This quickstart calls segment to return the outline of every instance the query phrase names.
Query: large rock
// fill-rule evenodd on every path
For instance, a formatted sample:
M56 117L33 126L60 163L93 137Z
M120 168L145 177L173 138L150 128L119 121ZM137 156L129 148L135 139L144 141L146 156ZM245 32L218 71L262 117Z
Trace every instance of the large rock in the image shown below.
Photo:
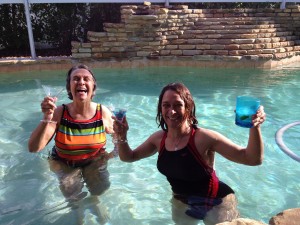
M266 225L265 223L258 221L246 218L239 218L234 220L230 222L227 222L219 223L216 225Z
M300 223L300 208L293 208L295 209L290 209L284 210L284 211L279 213L275 216L272 217L269 222L269 225L299 225Z

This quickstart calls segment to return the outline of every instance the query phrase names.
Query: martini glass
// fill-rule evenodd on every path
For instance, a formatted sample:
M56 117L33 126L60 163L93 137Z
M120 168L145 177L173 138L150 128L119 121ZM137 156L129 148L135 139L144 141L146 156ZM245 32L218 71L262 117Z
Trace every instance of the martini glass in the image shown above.
M58 95L65 89L62 87L56 87L48 85L42 85L42 87L46 95L47 96L52 97L57 99ZM56 123L58 122L54 121L51 120L48 122L52 123Z
M54 97L58 97L59 93L60 95L61 93L64 89L64 87L56 87L48 85L42 85L40 81L41 80L35 79L36 82L39 88L42 88L46 96Z
M120 108L112 106L109 107L109 108L114 115L116 117L118 121L122 121L126 114L127 110L124 108ZM114 148L113 153L114 157L117 157L118 155L118 148L117 144L119 139L117 135L118 134L112 134L112 141L114 144Z
M126 114L127 110L123 108L113 108L112 111L115 116L116 117L118 121L122 121Z
M53 98L57 98L60 93L64 90L64 87L56 87L48 85L42 85L40 81L40 80L37 79L35 80L38 86L42 88L46 96L53 97ZM55 123L57 122L50 120L52 121L46 121L51 123Z
M56 87L48 85L41 85L46 95L46 96L57 97L58 97L58 95L65 89L62 87Z

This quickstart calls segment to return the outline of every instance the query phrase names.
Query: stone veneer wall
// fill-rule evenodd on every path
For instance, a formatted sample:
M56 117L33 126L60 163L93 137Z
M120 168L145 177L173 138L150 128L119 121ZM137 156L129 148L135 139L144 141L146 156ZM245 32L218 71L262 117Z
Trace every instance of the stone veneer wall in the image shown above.
M87 32L89 43L72 42L72 58L77 60L88 59L98 60L113 59L127 59L132 60L145 58L150 59L171 59L201 61L253 61L276 61L295 57L299 60L300 52L300 5L291 5L284 9L189 9L184 5L171 6L167 9L157 5L146 6L124 5L121 9L122 23L104 23L104 32Z

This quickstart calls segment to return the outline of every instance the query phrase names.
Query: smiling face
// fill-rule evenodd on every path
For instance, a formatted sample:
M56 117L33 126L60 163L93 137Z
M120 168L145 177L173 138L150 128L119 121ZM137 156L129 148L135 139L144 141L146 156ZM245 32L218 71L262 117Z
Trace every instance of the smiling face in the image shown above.
M73 97L76 97L76 94L80 94L81 92L81 97L89 96L89 93L93 93L90 97L91 100L94 96L97 85L96 80L91 70L85 65L77 65L79 66L74 66L68 71L66 79L66 87L68 94L69 99L73 100ZM93 87L91 89L90 84L93 83ZM73 91L73 86L77 86Z
M72 95L73 99L77 99L84 100L88 99L88 100L92 99L95 93L94 92L95 81L92 75L88 70L84 69L76 69L71 73L70 78L70 91Z
M162 101L162 106L161 104L162 110L162 116L168 127L169 128L174 128L178 127L184 122L185 118L184 113L185 115L185 104L183 100L181 99L180 95L175 92L176 91L169 90L168 89L163 96Z
M170 83L163 88L160 94L157 109L157 113L156 120L159 125L163 130L167 131L169 126L180 126L183 122L187 121L191 125L197 125L198 122L195 116L196 109L194 101L189 90L184 84L180 83Z

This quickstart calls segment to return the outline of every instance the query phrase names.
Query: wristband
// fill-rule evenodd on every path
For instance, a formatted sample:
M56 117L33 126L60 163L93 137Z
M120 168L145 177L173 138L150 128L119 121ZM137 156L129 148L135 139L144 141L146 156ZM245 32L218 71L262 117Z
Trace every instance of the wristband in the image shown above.
M128 143L127 139L121 140L123 139L120 139L116 142L119 144Z
M40 120L40 122L46 123L50 123L57 124L57 122L56 121L48 120Z

